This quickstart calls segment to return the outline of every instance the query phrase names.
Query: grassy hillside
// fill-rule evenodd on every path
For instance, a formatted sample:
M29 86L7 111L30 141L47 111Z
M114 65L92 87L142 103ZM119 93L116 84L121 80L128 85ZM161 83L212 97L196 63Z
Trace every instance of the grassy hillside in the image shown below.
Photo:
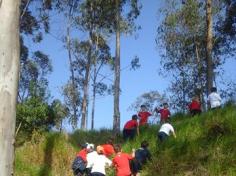
M236 106L228 106L219 110L208 112L193 118L181 115L175 117L173 121L173 125L176 131L177 137L176 139L170 137L168 140L161 144L158 143L156 137L159 126L155 125L145 129L142 129L141 134L136 140L128 142L123 145L124 150L128 152L133 148L138 148L142 140L148 140L150 144L150 149L153 156L153 160L147 164L142 173L142 176L157 175L169 176L170 175L204 175L229 175L236 176ZM107 130L84 132L78 131L68 137L64 135L55 133L42 135L35 133L31 141L16 149L16 160L15 167L17 176L69 176L72 174L70 169L72 161L78 148L78 143L88 142L92 142L96 144L104 143L111 135L111 131ZM116 142L121 142L121 138L117 137ZM111 170L109 175L113 175Z

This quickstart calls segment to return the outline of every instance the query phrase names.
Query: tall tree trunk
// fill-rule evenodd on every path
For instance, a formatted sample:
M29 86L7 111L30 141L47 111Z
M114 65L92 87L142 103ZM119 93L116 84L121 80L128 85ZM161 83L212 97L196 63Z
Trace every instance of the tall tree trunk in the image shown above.
M115 66L115 73L114 90L114 110L113 125L113 129L115 133L118 133L120 130L120 115L119 106L120 88L120 1L118 0L116 0L116 49Z
M206 15L207 27L206 44L206 53L207 71L207 94L208 96L213 85L213 70L212 53L212 49L213 45L212 40L212 0L206 0Z
M82 113L81 124L81 129L84 129L85 130L87 126L87 118L86 120L87 116L88 99L89 91L89 84L90 76L91 64L92 58L91 60L92 52L91 54L92 50L92 31L90 31L90 44L88 54L88 58L87 56L88 60L86 65L85 78L83 88L83 94L84 92L82 103L82 111L81 109Z
M92 101L92 107L91 122L91 128L93 131L94 127L94 122L95 108L96 93L96 84L97 70L97 66L96 61L95 59L94 66L94 74L93 79L94 77L93 82L93 93L92 98L93 96Z
M198 74L198 80L199 78L198 82L200 83L200 88L198 94L201 104L201 107L204 112L206 111L206 105L204 97L204 87L202 79L202 65L201 60L199 56L199 52L198 47L199 45L196 41L195 44L195 51L197 60Z
M14 149L15 135L16 108L17 92L18 88L19 74L19 60L20 56L19 37L19 10L20 0L0 0L0 63L0 98L2 101L0 104L0 166L0 170L1 176L8 176L13 175Z
M73 108L72 106L73 112L73 125L76 129L78 121L77 110L76 104L75 102L77 98L75 93L76 91L75 79L73 65L71 53L71 47L70 30L70 24L71 22L70 17L69 17L67 29L67 45L68 55L70 67L71 76L72 88L73 95L72 99L74 100L72 100L73 106L72 104Z

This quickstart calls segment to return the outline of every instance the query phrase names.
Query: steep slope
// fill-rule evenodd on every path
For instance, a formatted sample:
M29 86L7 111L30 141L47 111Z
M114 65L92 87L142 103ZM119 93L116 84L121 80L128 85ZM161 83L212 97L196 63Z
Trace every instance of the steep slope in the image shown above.
M142 141L145 140L149 141L150 146L150 150L152 154L152 161L145 166L142 172L141 176L154 176L158 175L165 176L180 175L178 176L202 175L200 176L210 175L214 176L221 175L236 175L236 106L230 105L221 109L204 113L201 116L191 117L183 115L177 115L173 118L172 122L177 134L177 138L170 137L168 140L161 144L157 141L157 132L160 126L154 125L141 129L141 133L135 140L124 143L123 146L124 151L129 152L134 148L139 148ZM112 131L103 129L99 131L88 131L90 132L77 131L68 137L62 134L53 133L41 134L35 133L31 141L16 149L16 176L72 176L71 163L74 158L76 151L79 151L78 143L91 142L98 144L104 143L108 138L112 136ZM111 176L115 174L111 168L107 174ZM117 137L115 142L122 142L121 138Z

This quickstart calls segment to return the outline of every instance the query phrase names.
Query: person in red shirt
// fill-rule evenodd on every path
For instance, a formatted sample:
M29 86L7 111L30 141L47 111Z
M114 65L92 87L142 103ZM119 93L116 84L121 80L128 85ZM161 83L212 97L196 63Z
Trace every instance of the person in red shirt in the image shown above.
M73 162L72 167L73 172L75 176L82 175L86 172L87 157L87 153L91 152L93 150L94 146L93 144L89 144L87 142L85 146L83 146L82 150L79 151L76 155L76 157Z
M170 116L171 114L168 108L168 104L166 103L163 104L164 107L161 109L156 108L156 112L159 113L160 113L160 122L161 124L165 123Z
M193 116L201 114L202 110L201 112L201 106L199 98L196 96L192 99L192 101L188 106L191 116Z
M126 123L124 126L123 132L123 136L124 140L132 139L137 135L135 134L139 135L139 126L137 121L138 117L137 115L133 115L132 118L132 120L130 120L127 122Z
M113 142L113 139L109 139L106 143L107 144L100 145L102 146L104 151L104 155L107 157L110 157L115 154Z
M140 109L141 107L141 109L139 113L138 112L139 120L139 125L142 126L147 124L149 116L153 115L151 113L147 111L147 109L145 105L141 105Z
M135 151L133 148L132 153L132 154L123 153L120 145L115 145L114 149L115 149L116 154L112 161L113 165L116 169L116 176L130 176L131 174L130 166L129 161L133 159L135 156Z

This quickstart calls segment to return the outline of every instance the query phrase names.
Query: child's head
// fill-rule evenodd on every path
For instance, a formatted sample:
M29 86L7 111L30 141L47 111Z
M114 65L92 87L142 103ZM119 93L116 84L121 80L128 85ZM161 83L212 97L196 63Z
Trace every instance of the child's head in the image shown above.
M92 152L94 149L94 144L90 143L92 144L87 144L86 148L88 152Z
M97 145L96 151L97 149L97 153L101 155L102 154L104 154L104 148L103 147L99 145L98 147Z
M141 105L140 107L142 111L145 111L146 109L146 105Z
M166 110L168 107L168 103L164 103L163 106Z
M139 117L135 114L133 115L132 116L132 120L137 120L138 118Z
M106 143L112 145L113 145L114 138L112 137L110 137L107 141Z
M121 146L120 144L116 144L114 147L115 152L117 153L122 151Z
M198 96L194 96L192 100L197 101L199 101L199 97Z
M144 141L142 141L141 146L142 148L146 148L150 145L149 144L145 139Z
M212 87L211 90L211 92L217 92L217 88L216 87Z

